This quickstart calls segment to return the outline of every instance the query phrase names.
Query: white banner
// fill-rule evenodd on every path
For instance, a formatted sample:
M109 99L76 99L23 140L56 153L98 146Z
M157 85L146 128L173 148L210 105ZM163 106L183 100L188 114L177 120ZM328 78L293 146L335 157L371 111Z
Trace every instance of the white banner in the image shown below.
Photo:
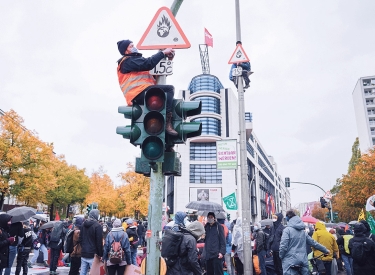
M217 155L217 170L232 170L237 169L238 165L237 160L238 160L237 155L237 140L222 140L220 141L216 141Z
M208 201L217 203L221 205L222 203L222 192L221 188L208 188L203 187L199 188L190 188L190 201Z

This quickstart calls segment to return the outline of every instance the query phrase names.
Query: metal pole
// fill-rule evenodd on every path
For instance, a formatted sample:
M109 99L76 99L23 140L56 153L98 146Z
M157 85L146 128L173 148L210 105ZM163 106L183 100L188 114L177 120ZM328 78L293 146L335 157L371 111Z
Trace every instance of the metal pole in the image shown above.
M170 9L173 15L176 16L177 13L183 1L184 0L174 0Z
M239 114L239 124L240 146L240 160L241 182L241 196L242 216L243 224L242 222L243 236L243 246L244 258L245 260L243 264L244 268L244 275L253 275L252 260L251 235L250 220L251 222L250 207L250 198L249 185L247 173L247 151L246 142L245 119L244 94L243 85L243 78L241 74L238 78L238 92ZM237 41L241 41L240 17L240 13L239 0L235 0L236 20L236 37Z
M151 236L147 241L147 254L146 275L159 275L160 265L160 255L161 257L160 245L162 230L162 212L163 190L165 178L162 172L162 162L158 162L154 165L157 167L152 167L151 171L150 182L150 193L148 217L148 228L151 232Z

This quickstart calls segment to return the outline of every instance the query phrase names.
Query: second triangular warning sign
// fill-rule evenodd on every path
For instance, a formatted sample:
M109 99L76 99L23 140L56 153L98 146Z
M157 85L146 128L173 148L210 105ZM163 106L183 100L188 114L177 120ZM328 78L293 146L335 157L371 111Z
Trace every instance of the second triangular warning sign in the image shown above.
M168 7L162 7L157 11L155 15L141 39L137 46L138 49L152 49L175 48L190 48L190 43L186 37L172 13Z
M245 62L249 62L250 60L243 49L241 44L238 44L228 63L229 64Z

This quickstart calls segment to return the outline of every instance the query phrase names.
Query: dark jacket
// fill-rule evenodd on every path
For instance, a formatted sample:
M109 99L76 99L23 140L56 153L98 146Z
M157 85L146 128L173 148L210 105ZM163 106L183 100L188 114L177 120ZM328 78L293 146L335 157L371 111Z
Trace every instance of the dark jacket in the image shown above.
M178 260L174 266L169 267L167 271L167 275L201 275L202 271L198 262L197 247L197 243L195 237L189 232L185 231L180 247L179 256Z
M271 251L278 252L279 250L279 248L282 234L285 227L284 226L282 223L283 215L280 213L277 214L277 221L273 223L273 226L271 230L269 243Z
M9 228L9 230L8 232L10 237L16 237L15 242L12 243L11 246L17 246L19 241L20 241L19 238L22 238L24 235L24 231L23 226L21 222L15 222L17 223L12 223Z
M21 243L21 246L25 248L32 248L33 240L33 233L34 233L32 229L30 228L24 228L23 230L24 232L23 239Z
M142 57L142 54L138 53L127 54L124 56L129 56L121 64L120 70L123 74L136 71L148 71L154 68L165 56L163 52L159 52L154 55L148 58L146 58ZM117 62L119 63L122 59L122 58Z
M117 242L119 242L121 238L121 246L124 252L124 259L127 263L129 266L131 263L131 257L130 246L128 237L127 233L124 232L122 227L118 228L113 228L109 234L107 236L105 240L104 250L103 257L104 262L108 260L108 253L110 252L112 243L114 242L114 238Z
M126 232L128 236L130 244L130 250L133 252L137 252L138 243L137 227L135 226L131 226L126 229Z
M354 229L355 234L353 238L349 240L349 250L351 250L354 242L366 242L365 247L365 257L366 259L364 263L358 263L354 258L353 261L353 268L354 274L367 275L371 275L375 274L375 243L370 239L366 236L366 228L362 223L359 223L355 224Z
M139 237L143 237L145 232L145 228L141 222L139 225L138 223L137 229L137 233Z
M256 230L255 236L256 252L258 253L264 250L268 250L266 249L265 234L260 228L257 232Z
M208 260L210 259L217 258L219 253L220 253L224 256L226 252L226 243L224 235L224 230L222 226L217 222L215 221L212 225L208 223L205 226L205 230L206 234L205 239L205 245L204 249L205 253L205 259Z
M86 258L94 258L95 254L102 258L103 254L103 250L102 233L103 235L102 227L99 222L95 220L89 219L84 222L81 228L79 239L81 246L81 257Z
M6 230L9 230L8 222L10 221L11 217L11 216L7 214L3 214L1 215L0 216L0 268L6 268L8 267L9 259L9 247L10 243L8 240L9 235Z

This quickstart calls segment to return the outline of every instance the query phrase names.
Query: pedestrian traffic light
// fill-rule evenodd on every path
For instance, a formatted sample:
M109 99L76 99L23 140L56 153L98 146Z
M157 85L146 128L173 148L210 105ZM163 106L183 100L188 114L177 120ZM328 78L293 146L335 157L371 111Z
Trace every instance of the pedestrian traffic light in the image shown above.
M89 214L92 209L92 205L90 204L88 204L86 209L88 214Z
M131 119L131 125L125 126L120 126L116 128L116 133L121 135L124 137L122 138L130 139L130 143L134 145L134 146L139 145L141 145L141 140L140 140L142 128L143 128L142 123L142 118L143 109L142 111L143 106L138 104L134 104L131 106L122 106L118 107L118 112L124 114L124 118Z
M167 147L172 147L176 144L182 144L186 143L187 138L195 137L201 135L202 129L202 122L184 122L188 117L198 115L201 113L202 105L201 101L192 101L186 102L181 99L173 99L173 108L172 112L173 112L172 120L173 128L178 132L178 136L167 135Z
M327 220L331 220L331 214L329 210L326 214L326 218Z
M290 179L291 178L287 177L285 179L285 187L290 187Z
M333 220L336 220L334 221L338 220L338 212L333 212Z
M327 206L327 201L323 198L325 197L320 197L320 200L321 208L326 208Z
M142 150L141 161L156 162L164 162L165 141L165 137L166 99L166 95L162 88L162 84L157 86L151 86L147 88L144 92L144 105L143 130L141 134L141 139L142 141L141 146Z

